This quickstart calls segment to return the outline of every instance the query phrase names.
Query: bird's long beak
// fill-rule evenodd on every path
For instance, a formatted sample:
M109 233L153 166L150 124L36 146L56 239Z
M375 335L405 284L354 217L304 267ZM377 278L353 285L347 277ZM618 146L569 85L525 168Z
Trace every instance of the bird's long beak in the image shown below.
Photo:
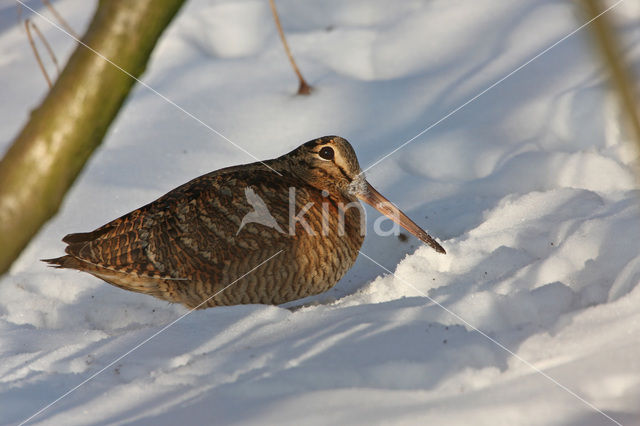
M356 193L358 198L367 203L386 216L404 228L416 237L440 253L446 254L444 248L427 233L409 218L375 189L368 182L364 181L364 188Z

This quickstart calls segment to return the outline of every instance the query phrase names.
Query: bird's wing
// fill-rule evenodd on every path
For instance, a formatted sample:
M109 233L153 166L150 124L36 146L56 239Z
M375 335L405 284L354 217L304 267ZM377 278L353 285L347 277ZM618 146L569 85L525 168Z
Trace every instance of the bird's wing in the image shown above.
M91 232L67 235L63 240L68 243L67 253L81 260L107 269L144 276L168 279L188 279L210 281L220 276L222 269L247 257L247 252L269 248L269 254L284 238L277 230L257 224L247 224L236 237L243 216L252 210L245 197L245 188L250 186L256 188L263 199L268 198L278 214L286 214L287 184L275 185L283 190L274 190L272 182L266 187L265 178L272 178L271 172L258 170L248 174L231 171L227 173L213 173L199 177L177 188L155 201L129 213Z
M152 227L150 219L156 216L155 212L160 206L157 201L135 210L91 232L69 234L62 239L69 245L65 248L66 253L84 262L110 270L157 278L176 278L153 262L148 253L149 241L148 237Z

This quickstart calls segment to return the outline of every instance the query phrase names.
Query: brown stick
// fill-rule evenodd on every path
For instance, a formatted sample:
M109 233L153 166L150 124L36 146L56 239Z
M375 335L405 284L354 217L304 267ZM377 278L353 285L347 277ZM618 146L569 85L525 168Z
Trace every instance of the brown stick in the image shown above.
M52 61L54 64L56 68L57 73L59 76L60 70L59 65L56 57L51 47L39 29L34 22L31 22L31 26L34 30L38 36L48 52Z
M281 40L283 44L285 50L293 69L297 76L299 80L299 86L297 94L300 95L309 95L313 88L309 85L307 83L303 77L295 61L289 47L283 30L280 21L279 16L277 12L274 0L269 0L270 5L274 18L279 34Z
M24 21L24 25L27 33L27 37L39 67L41 71L44 76L50 90L52 87L52 82L45 69L38 51L36 47L30 30L30 26L31 22L29 18Z
M58 21L63 28L70 34L77 39L81 38L80 37L68 24L61 15L60 15L49 1L50 0L41 0L44 5L45 5Z
M599 47L606 67L607 67L611 77L611 83L620 100L623 112L626 116L628 126L632 133L637 145L638 152L640 152L640 117L638 113L638 106L635 99L636 89L634 82L629 71L629 66L622 54L622 48L621 43L615 32L613 25L608 14L603 14L604 10L602 2L597 0L585 0L583 4L588 15L589 19L599 17L593 21L591 26Z

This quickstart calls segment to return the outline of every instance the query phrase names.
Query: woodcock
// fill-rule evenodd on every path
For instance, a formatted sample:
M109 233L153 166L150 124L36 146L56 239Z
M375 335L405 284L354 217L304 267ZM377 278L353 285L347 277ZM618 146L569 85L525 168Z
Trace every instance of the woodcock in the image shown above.
M279 304L323 292L333 287L354 263L364 239L364 212L358 200L364 200L440 253L446 252L435 240L380 194L365 180L354 151L348 141L338 136L327 136L305 143L289 153L275 159L221 169L196 178L154 201L91 232L70 234L65 237L67 255L45 261L59 268L69 268L87 272L120 288L147 294L192 308L254 303Z

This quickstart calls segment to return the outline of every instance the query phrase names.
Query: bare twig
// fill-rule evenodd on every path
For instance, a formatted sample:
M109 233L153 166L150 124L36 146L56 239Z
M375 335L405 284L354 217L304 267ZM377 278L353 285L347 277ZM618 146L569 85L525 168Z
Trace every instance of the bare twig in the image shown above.
M623 112L626 116L627 125L632 132L636 143L637 152L640 152L640 119L638 107L636 100L637 89L634 84L634 81L630 74L630 68L622 53L623 50L621 42L615 32L613 24L608 16L602 16L593 23L592 28L605 64L611 76L611 83L621 102ZM603 5L601 1L597 0L585 0L583 4L589 18L596 16L603 11Z
M59 65L56 57L51 47L39 29L33 21L31 21L31 26L38 36L48 52L51 59L56 68L57 73L59 76L60 70Z
M311 93L312 87L306 82L301 73L294 59L286 40L285 35L280 22L279 16L277 12L274 0L269 0L271 8L278 31L285 50L293 69L297 76L299 80L299 86L297 94L302 95L308 95Z
M52 88L52 82L45 69L38 51L35 45L31 32L30 28L31 22L28 18L24 20L24 24L29 42L40 69L44 76L50 89Z
M41 0L41 1L49 10L64 29L76 38L78 39L81 37L77 34L73 30L60 14L59 14L53 6L49 1L50 0Z

